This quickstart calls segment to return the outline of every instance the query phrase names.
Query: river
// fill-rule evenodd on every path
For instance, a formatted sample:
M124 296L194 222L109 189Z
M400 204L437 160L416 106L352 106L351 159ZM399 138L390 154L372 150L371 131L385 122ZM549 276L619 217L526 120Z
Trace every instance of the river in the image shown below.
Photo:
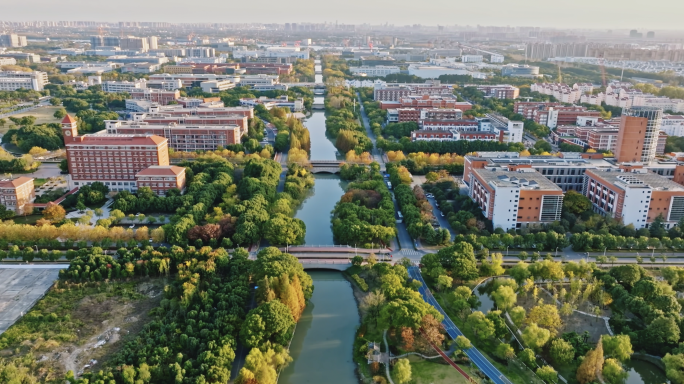
M294 361L283 370L279 380L280 384L324 383L329 384L356 384L358 381L354 373L355 366L352 357L352 351L355 331L359 324L358 312L350 284L340 272L326 271L309 271L315 287L313 294L297 326L290 348L290 353Z

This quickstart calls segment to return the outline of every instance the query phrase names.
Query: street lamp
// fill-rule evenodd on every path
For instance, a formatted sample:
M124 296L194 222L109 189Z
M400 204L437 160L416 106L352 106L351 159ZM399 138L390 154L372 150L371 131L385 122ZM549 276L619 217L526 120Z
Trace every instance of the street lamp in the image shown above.
M607 247L604 247L604 255L602 256L606 256L606 253Z
M508 258L509 254L509 246L507 246L506 251L506 255Z
M558 247L556 247L555 250L555 257L557 257Z

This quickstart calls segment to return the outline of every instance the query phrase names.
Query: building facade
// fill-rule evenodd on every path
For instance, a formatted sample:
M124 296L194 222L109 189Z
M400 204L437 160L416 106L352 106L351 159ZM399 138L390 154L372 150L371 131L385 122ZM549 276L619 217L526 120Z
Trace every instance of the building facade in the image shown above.
M33 202L35 198L34 179L32 178L22 176L12 180L0 180L0 205L4 205L6 209L14 211L16 214L33 213L31 212L24 212L24 208L29 204ZM29 209L32 211L32 208L26 208Z
M633 107L624 109L621 117L618 138L615 156L618 162L641 162L648 163L654 160L656 154L661 125L662 125L662 110L657 108L643 107Z
M159 196L164 196L169 190L178 189L181 193L185 191L186 183L186 170L184 167L174 166L151 166L137 173L135 177L137 188L148 187Z

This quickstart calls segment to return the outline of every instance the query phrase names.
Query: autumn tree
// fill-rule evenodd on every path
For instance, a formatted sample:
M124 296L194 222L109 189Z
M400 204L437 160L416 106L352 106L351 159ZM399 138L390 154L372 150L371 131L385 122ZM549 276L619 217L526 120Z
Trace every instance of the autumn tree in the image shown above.
M49 203L47 207L43 210L43 218L52 222L58 222L64 219L66 215L65 209L59 204Z
M526 319L526 323L529 324L534 323L539 326L547 329L552 332L552 336L556 335L558 329L562 324L556 305L547 304L534 306L529 312Z
M599 342L595 349L589 351L581 363L577 370L576 377L577 381L581 384L590 383L596 381L597 373L602 369L604 360L603 349L602 342Z
M614 384L618 384L623 383L628 376L628 374L623 368L621 364L618 360L611 358L605 360L602 371L602 376L607 383Z

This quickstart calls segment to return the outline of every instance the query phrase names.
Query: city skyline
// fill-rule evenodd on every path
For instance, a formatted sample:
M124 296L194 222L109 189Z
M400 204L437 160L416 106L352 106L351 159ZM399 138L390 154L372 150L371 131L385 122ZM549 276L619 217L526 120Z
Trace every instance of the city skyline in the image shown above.
M503 0L488 0L481 2L463 4L444 0L433 0L420 7L397 7L387 2L367 2L352 0L345 3L343 7L332 8L329 3L295 0L284 9L280 3L271 0L263 1L258 14L253 14L253 5L244 3L221 3L211 4L212 13L208 16L203 7L195 11L180 3L154 1L138 2L131 0L123 0L113 3L100 3L96 6L83 0L67 0L57 3L40 0L27 0L3 5L6 21L62 20L89 20L106 22L125 21L154 21L180 23L212 22L217 23L271 23L302 22L354 24L392 24L398 26L415 24L432 25L455 25L522 26L593 29L636 29L681 30L680 14L684 11L684 3L661 0L654 0L648 4L653 9L669 9L655 18L637 19L633 8L623 7L616 1L592 2L588 0L579 0L571 7L559 9L549 9L548 3L541 0L528 0L521 6L512 7L510 3ZM562 12L561 17L555 12Z

